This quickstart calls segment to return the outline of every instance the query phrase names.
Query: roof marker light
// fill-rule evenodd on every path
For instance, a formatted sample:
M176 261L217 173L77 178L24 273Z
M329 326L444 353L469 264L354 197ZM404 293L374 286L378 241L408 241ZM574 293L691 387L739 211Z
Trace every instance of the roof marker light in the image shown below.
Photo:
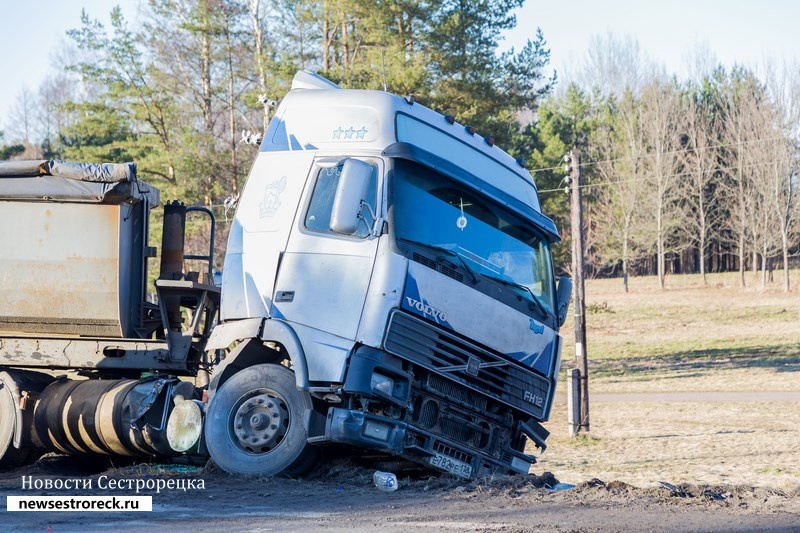
M476 130L475 129L474 127L470 126L465 126L465 131L470 135L474 135Z
M487 145L488 144L490 147L495 145L495 139L492 137L488 137L484 139Z
M404 97L404 99L408 105L412 105L416 102L415 97L412 95L408 95Z
M525 168L526 162L525 160L521 158L517 158L515 161L520 167Z
M453 125L455 121L455 117L451 115L445 115L445 119L448 124Z

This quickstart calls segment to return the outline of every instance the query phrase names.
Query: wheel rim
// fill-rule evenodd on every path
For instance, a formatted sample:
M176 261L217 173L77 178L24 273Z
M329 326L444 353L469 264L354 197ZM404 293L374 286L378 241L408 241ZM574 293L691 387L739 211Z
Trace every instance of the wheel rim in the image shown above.
M232 411L231 430L234 443L245 452L256 454L262 454L267 453L281 444L289 429L291 417L286 401L274 391L268 390L256 390L239 400Z

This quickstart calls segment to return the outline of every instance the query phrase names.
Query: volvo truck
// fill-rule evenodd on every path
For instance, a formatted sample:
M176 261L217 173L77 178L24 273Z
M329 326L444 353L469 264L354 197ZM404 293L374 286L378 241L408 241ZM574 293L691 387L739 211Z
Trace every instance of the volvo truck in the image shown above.
M214 216L207 207L189 207L174 201L164 205L161 251L150 245L150 217L161 211L159 191L137 177L135 165L24 161L0 162L0 467L11 469L47 452L157 458L206 455L223 470L246 475L301 475L330 447L376 458L385 457L470 479L495 472L526 473L544 448L560 363L561 336L572 289L568 278L556 279L550 248L560 240L556 226L541 210L536 185L525 167L471 127L413 101L384 91L345 90L314 73L298 72L264 135L229 229L220 283L214 281ZM189 254L184 243L187 217L208 224L209 248ZM153 288L148 282L148 264L158 257L160 266Z

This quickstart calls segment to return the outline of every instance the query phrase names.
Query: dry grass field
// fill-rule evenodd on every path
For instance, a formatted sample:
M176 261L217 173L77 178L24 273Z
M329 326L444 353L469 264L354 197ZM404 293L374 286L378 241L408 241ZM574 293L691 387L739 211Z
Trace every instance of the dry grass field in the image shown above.
M642 487L659 483L737 484L796 490L800 483L800 272L792 272L793 292L783 293L777 282L764 289L738 287L736 274L710 275L706 287L698 276L668 276L665 290L658 287L656 278L631 278L630 292L625 293L620 280L589 280L586 286L587 314L587 343L590 365L590 431L579 438L568 438L563 381L548 427L552 433L548 449L533 472L550 471L563 481L579 482L587 479L618 480ZM571 321L564 328L563 368L573 367L574 335Z

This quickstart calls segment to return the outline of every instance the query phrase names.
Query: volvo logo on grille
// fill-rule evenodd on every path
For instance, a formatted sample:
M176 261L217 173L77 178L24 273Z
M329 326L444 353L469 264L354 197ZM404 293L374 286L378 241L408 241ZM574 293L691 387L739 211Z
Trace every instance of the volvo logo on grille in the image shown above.
M470 356L467 363L466 368L467 373L473 376L477 376L479 372L481 367L481 363L479 359L475 357Z

